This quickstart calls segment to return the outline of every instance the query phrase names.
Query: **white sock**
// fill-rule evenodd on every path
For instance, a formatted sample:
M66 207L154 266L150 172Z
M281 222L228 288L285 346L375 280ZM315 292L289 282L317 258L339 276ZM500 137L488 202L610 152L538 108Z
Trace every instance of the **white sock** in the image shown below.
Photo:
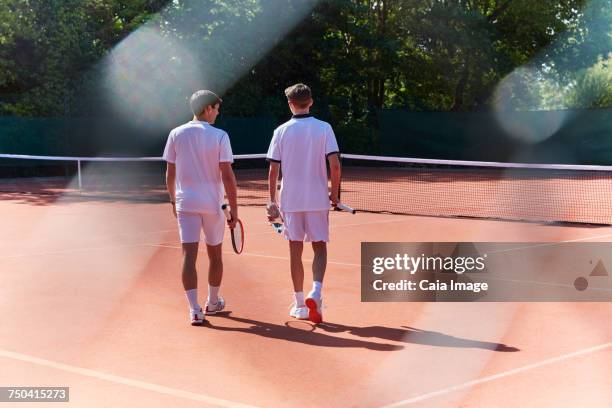
M294 296L295 302L297 307L301 307L305 305L304 297L304 293L302 292L294 292Z
M191 311L199 311L201 308L197 300L197 288L185 291L190 307Z
M322 287L322 282L317 281L313 281L313 294L315 294L319 296L320 298Z
M209 285L209 292L208 299L209 303L214 304L216 304L218 301L218 295L220 287L221 286L217 286L217 287Z

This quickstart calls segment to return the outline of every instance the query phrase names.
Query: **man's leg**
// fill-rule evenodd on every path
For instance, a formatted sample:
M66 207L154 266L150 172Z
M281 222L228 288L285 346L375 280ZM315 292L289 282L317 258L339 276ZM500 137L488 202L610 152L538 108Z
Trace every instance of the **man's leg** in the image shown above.
M209 262L208 279L208 298L206 304L206 314L213 315L221 311L225 308L225 300L219 294L220 287L223 275L222 248L222 244L226 221L222 213L217 214L203 214L203 225Z
M302 260L303 246L303 242L299 241L289 241L290 255L290 265L292 281L293 281L294 292L298 293L303 292L304 270Z
M304 214L299 212L292 213L284 213L283 217L285 224L284 237L289 241L290 261L290 267L291 275L294 291L294 302L289 314L292 317L300 319L307 319L308 313L305 303L303 290L304 278L304 269L302 261L304 232Z
M327 260L327 243L323 241L317 242L312 242L312 246L314 254L314 257L312 267L313 277L313 281L322 283L325 275Z
M223 278L223 262L221 248L223 244L217 245L206 245L206 252L208 252L208 283L211 287L218 288L221 286L221 281ZM212 300L212 303L217 303L217 299L218 293L212 294L213 296L209 293L208 296L209 300Z
M194 242L192 243L183 243L182 246L183 254L182 277L183 286L190 306L190 317L192 325L202 325L205 321L203 311L197 300L197 274L196 265L199 242Z
M206 300L206 314L213 315L225 309L225 301L219 294L219 290L221 287L221 281L223 278L223 262L221 248L223 244L215 245L210 245L206 244L206 252L208 252L208 300Z
M182 248L183 255L182 276L182 281L188 301L189 300L191 324L196 325L202 324L205 320L203 311L198 301L198 292L197 288L198 284L196 264L198 254L200 235L202 227L202 221L200 216L196 213L178 212L177 217Z
M196 264L198 252L198 248L199 244L197 241L193 243L183 243L182 246L183 257L182 274L182 280L183 286L186 291L197 289L197 275Z
M322 296L321 291L327 263L327 242L329 239L329 213L326 211L319 211L315 212L309 212L306 217L306 240L312 242L314 257L312 266L313 278L313 286L306 299L305 302L309 310L309 320L315 323L322 323Z

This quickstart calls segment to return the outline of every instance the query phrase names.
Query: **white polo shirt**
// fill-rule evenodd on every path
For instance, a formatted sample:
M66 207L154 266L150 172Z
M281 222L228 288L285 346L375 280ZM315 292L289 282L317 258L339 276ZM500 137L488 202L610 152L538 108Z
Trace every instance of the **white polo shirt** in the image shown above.
M163 159L170 163L176 163L176 210L183 212L209 213L211 214L220 213L224 197L224 191L219 166L219 162L226 162L233 163L233 156L228 134L224 131L202 121L191 121L174 129L170 132L164 152Z
M318 211L329 210L330 205L326 164L327 155L340 152L331 125L315 118L310 115L295 115L292 119L278 127L274 132L267 155L267 160L281 163L282 179L279 205L282 211L287 212Z

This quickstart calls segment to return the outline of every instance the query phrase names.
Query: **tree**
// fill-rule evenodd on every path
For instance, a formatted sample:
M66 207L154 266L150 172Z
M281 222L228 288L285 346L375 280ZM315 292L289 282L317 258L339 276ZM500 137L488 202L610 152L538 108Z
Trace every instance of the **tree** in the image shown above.
M501 81L513 72L529 71L528 81L521 83L525 89L546 79L559 86L542 87L540 106L553 90L591 86L592 79L576 82L587 70L589 79L604 68L588 71L612 49L612 0L406 0L210 0L205 2L192 0L0 0L0 109L5 113L35 116L77 114L80 108L77 95L85 89L92 89L101 78L96 68L115 46L143 25L154 28L163 37L187 47L198 65L205 71L200 82L225 94L227 113L245 116L262 115L287 116L281 89L298 81L308 82L315 91L317 112L338 125L376 127L376 110L388 108L467 111L488 108ZM533 92L513 91L509 95L518 109L535 105ZM169 55L177 68L188 63ZM192 85L188 84L178 93L186 93Z
M610 53L607 59L601 59L591 67L581 71L572 85L567 92L565 99L566 106L570 107L589 108L609 107L612 106L612 53Z
M77 90L85 79L91 68L112 46L162 8L167 1L133 0L129 2L93 0L3 0L0 15L0 37L2 46L0 50L0 101L3 111L14 114L41 116L69 114L74 103L73 99Z

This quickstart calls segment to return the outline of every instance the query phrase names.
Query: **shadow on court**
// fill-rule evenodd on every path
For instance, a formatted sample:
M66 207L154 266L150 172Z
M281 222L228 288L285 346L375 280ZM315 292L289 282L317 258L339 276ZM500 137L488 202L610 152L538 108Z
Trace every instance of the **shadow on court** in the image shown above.
M27 192L13 191L2 191L0 194L0 200L5 201L13 201L17 202L21 204L26 204L38 206L42 206L54 204L57 201L63 196L59 193L53 192L33 194Z
M413 344L427 345L441 347L468 348L477 348L500 352L516 352L521 350L504 344L466 339L431 331L427 331L405 326L401 328L395 328L380 326L358 327L325 322L315 326L311 322L294 320L281 325L249 319L231 316L231 312L226 312L215 316L250 325L250 327L225 327L214 324L209 320L204 326L214 330L242 332L277 339L324 347L336 347L341 348L350 347L363 348L380 351L392 351L401 350L405 346L374 342L359 339L346 339L328 335L324 333L347 333L362 338L368 338ZM296 328L300 325L307 329Z
M393 328L381 326L357 327L325 322L316 327L331 333L346 332L359 337L366 338L379 338L384 340L441 347L468 348L478 348L501 352L515 352L520 351L520 349L499 343L488 342L466 339L452 336L437 332L423 330L406 326L402 326L402 328Z
M356 339L348 339L332 336L316 331L312 324L308 323L310 327L306 330L293 327L289 324L281 325L243 318L234 317L228 312L223 314L218 314L213 317L220 317L241 323L250 325L250 327L226 327L217 325L215 321L209 320L203 327L220 331L237 332L252 334L264 337L323 347L352 348L364 348L379 351L395 351L403 349L404 346L372 342Z
M140 191L128 192L115 191L111 192L105 192L85 191L81 193L73 191L42 190L34 193L23 191L2 191L3 186L0 186L0 200L5 201L11 201L23 204L38 206L43 206L52 205L58 203L64 204L71 203L101 202L112 203L118 202L123 203L146 204L161 202L168 202L167 195L163 195L149 196Z

